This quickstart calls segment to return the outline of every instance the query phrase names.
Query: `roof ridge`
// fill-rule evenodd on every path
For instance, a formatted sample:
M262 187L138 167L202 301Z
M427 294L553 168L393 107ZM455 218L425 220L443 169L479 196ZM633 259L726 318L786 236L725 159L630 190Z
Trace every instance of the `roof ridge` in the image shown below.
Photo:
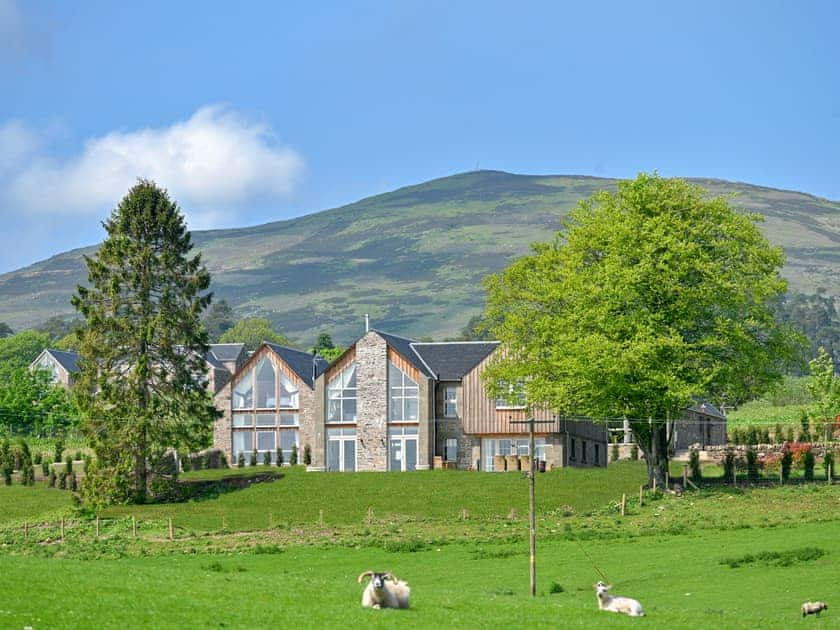
M414 342L410 345L442 345L465 344L501 344L501 341L495 340L489 340L485 341L479 340L459 340L455 341L448 341L426 342L420 341Z

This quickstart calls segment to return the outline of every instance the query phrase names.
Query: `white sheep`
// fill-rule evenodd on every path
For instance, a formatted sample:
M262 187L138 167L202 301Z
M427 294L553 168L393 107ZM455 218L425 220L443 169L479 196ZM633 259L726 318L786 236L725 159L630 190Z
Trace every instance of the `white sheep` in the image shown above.
M612 586L599 581L594 587L595 588L598 601L599 609L613 612L626 614L630 616L644 616L644 612L640 603L635 599L624 597L612 596L608 593Z
M391 572L379 572L367 571L359 575L357 582L361 584L365 577L370 577L370 581L362 594L362 606L376 609L383 608L398 608L403 609L409 607L410 588L406 582L399 579Z
M820 601L814 602L810 602L810 601L803 604L801 608L802 616L805 617L808 615L813 614L819 616L821 611L828 609L827 603Z

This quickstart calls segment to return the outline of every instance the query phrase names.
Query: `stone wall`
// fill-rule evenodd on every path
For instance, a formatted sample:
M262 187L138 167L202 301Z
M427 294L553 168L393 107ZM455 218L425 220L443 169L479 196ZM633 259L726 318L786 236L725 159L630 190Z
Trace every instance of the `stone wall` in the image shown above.
M374 332L369 332L356 343L357 405L357 430L356 451L358 471L386 471L388 466L387 453L387 345L384 339Z
M312 464L315 465L316 458L320 455L322 463L319 465L323 466L323 449L319 454L315 447L316 441L317 421L315 413L315 392L304 383L298 383L299 389L299 449L298 460L302 465L305 447L309 444L312 458Z
M221 416L214 421L214 427L213 446L224 453L230 465L234 465L232 450L232 428L231 405L231 382L229 381L215 396L214 400L216 409L221 412Z

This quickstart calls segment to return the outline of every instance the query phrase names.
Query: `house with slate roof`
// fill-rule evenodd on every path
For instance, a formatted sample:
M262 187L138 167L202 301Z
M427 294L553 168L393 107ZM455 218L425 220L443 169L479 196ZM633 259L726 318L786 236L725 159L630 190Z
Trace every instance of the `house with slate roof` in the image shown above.
M77 353L49 348L43 350L32 362L29 366L29 371L42 370L47 371L51 376L51 382L62 386L69 389L74 383L76 374L78 374L79 370L77 362Z
M494 352L500 347L498 342L455 342L425 343L377 330L369 330L332 363L299 350L268 343L262 344L215 396L221 414L214 431L215 446L225 452L229 462L236 463L241 454L247 464L255 451L261 464L266 454L275 462L278 447L287 463L294 445L302 458L306 446L311 454L310 471L405 471L430 469L436 462L456 468L493 471L499 456L528 455L528 437L523 426L511 422L527 418L527 408L489 397L480 376ZM607 464L606 428L590 422L567 422L548 411L537 410L536 417L553 422L540 427L535 446L535 457L554 467L570 465L593 466Z

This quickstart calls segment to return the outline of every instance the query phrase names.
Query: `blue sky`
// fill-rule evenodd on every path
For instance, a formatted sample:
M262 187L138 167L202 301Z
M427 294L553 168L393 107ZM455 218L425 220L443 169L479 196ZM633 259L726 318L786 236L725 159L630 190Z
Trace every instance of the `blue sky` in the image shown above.
M840 5L833 2L395 2L391 3L59 2L0 0L0 214L4 223L0 273L102 238L100 223L138 175L152 177L174 194L194 228L242 226L301 215L402 186L478 167L522 173L563 173L623 177L654 169L665 175L717 177L803 191L840 201Z

